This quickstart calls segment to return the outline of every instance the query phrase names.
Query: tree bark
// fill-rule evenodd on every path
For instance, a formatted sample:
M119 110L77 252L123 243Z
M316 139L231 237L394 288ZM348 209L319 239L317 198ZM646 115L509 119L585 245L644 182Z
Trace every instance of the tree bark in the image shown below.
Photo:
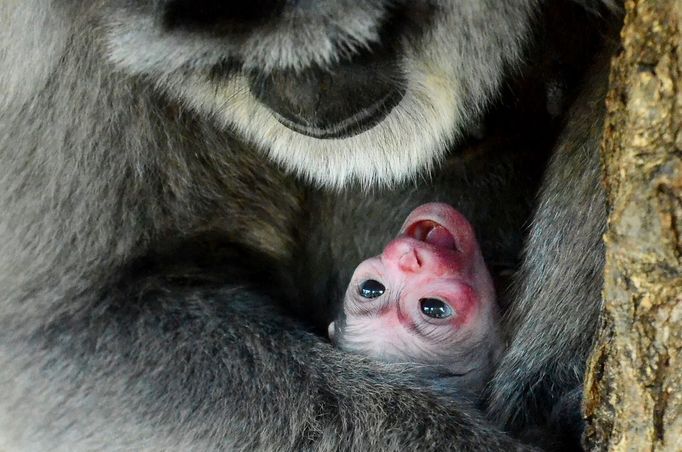
M626 2L626 15L622 33L622 47L612 66L602 153L610 213L607 233L602 316L600 331L588 368L585 386L585 414L587 421L584 442L587 450L682 451L682 110L682 0L631 0Z

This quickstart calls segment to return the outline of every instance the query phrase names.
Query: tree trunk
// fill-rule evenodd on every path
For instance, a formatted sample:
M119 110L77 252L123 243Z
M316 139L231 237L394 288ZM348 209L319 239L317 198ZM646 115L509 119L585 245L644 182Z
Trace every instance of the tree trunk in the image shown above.
M584 439L586 448L592 450L631 450L635 451L682 450L682 79L682 0L631 0L626 2L626 15L622 36L622 49L613 61L602 150L610 212L606 237L606 260L601 330L590 361L585 386L585 413L588 424Z

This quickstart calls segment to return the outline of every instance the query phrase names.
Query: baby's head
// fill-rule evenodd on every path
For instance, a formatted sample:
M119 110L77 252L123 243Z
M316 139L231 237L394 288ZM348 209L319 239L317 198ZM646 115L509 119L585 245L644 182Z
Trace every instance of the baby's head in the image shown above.
M492 280L483 259L471 225L464 216L448 205L439 203L421 205L409 215L397 237L386 246L381 255L366 260L356 268L344 298L343 310L338 319L329 326L330 337L338 347L383 361L416 363L440 369L458 378L458 384L473 392L480 390L487 380L500 353L502 345L498 324L498 312Z

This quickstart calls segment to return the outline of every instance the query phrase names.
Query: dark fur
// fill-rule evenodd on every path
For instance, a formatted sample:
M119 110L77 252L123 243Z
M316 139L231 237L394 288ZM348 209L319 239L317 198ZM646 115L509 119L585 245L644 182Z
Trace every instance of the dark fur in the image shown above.
M606 202L601 184L599 152L607 77L608 58L603 58L594 69L595 74L569 114L569 120L546 171L538 205L528 235L523 263L515 278L512 307L505 318L506 330L511 332L509 350L500 363L490 389L492 413L515 429L521 429L550 420L550 424L558 421L551 416L556 404L561 404L567 389L581 390L585 365L598 321L598 309L602 284L603 252L602 236L605 230ZM574 438L581 428L569 420L578 418L574 414L560 421Z
M168 2L29 0L0 5L0 449L518 450L525 447L502 429L522 432L526 427L563 431L539 420L566 405L580 384L599 306L603 206L598 180L597 142L600 124L593 114L602 97L586 94L578 97L543 181L506 323L511 345L490 388L491 413L498 423L486 420L483 414L425 390L408 372L335 351L319 333L332 316L351 271L362 258L376 253L395 232L407 212L425 200L451 202L474 222L487 263L514 268L522 242L522 227L533 201L539 174L564 117L552 118L545 111L545 82L559 78L566 84L566 103L575 99L573 90L598 83L581 78L592 51L574 57L560 47L529 45L527 62L509 71L509 61L499 68L509 81L493 101L491 90L471 87L470 115L460 127L483 123L486 127L454 147L445 162L430 178L366 193L353 186L332 194L287 175L214 117L217 111L189 105L175 70L154 62L139 72L112 65L105 37L112 25L103 18L120 7L131 14L146 14ZM578 12L566 34L591 40L596 26ZM373 33L354 28L355 21L337 25L355 40L337 44L351 52ZM353 14L384 17L390 2L357 2ZM327 18L339 13L331 5L319 14ZM558 64L549 61L557 48L562 49Z

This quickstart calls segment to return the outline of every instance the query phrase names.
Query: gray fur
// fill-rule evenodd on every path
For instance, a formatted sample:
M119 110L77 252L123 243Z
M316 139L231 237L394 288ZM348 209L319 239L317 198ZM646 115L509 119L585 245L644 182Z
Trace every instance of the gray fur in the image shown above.
M249 450L351 449L514 450L526 448L470 407L431 394L409 373L336 351L299 318L335 302L302 296L297 287L325 261L339 282L356 263L355 257L395 234L378 228L364 238L342 236L343 213L358 219L357 205L398 211L437 197L461 199L480 229L490 229L489 254L501 243L504 257L515 255L518 241L512 237L522 220L495 206L510 200L526 209L534 183L491 167L475 153L444 159L454 140L480 118L514 68L520 72L524 45L529 39L535 2L433 2L440 14L417 25L431 32L398 43L407 76L417 85L398 116L351 140L309 140L273 123L240 84L243 74L215 82L208 67L234 50L222 40L159 30L153 14L165 1L7 0L0 2L0 397L0 450ZM574 329L585 320L559 287L577 288L598 284L598 269L574 267L576 260L567 259L565 272L526 272L560 299L549 300L533 287L510 317L512 343L506 362L515 363L528 346L542 354L521 377L503 364L493 400L520 400L518 390L544 368L559 375L573 372L568 384L579 381L580 363L592 338ZM328 1L315 17L290 15L262 46L239 43L234 54L260 69L333 62L376 39L377 24L395 2L374 1L339 3ZM590 245L603 222L600 209L583 209L584 196L564 192L561 152L550 171L527 256L577 255L572 248L544 250L554 231L541 226L556 204L596 215L580 223L570 214L560 230L592 224L584 236ZM328 194L281 171L282 167L325 185L413 180L373 199L351 186L349 194ZM551 346L549 305L567 308L570 360L557 364L561 346ZM328 47L294 46L292 31L301 17L309 17L311 38L328 35ZM324 235L310 225L319 217L332 225L314 259L299 269L310 236ZM418 169L434 169L433 184L414 177ZM591 194L596 182L587 175L577 192ZM566 146L590 142L578 128ZM582 174L580 165L597 168L587 157L566 170ZM342 203L326 217L327 196ZM579 259L577 265L598 263L599 256ZM539 257L529 267L544 269L548 263ZM502 164L524 166L521 159L502 159ZM444 171L435 172L437 159L445 160ZM355 247L336 248L349 240L358 240ZM556 281L568 273L575 281ZM530 329L538 342L523 336ZM337 33L329 33L330 17Z
M282 11L269 22L257 27L256 33L244 39L237 39L228 32L223 34L219 30L204 34L195 33L184 27L167 27L163 23L161 10L173 2L166 0L154 2L142 2L131 9L129 2L114 2L110 10L112 17L108 30L110 55L112 60L134 72L151 74L170 73L184 66L195 67L208 67L229 58L238 58L243 60L246 67L267 71L274 69L290 69L299 70L314 64L326 66L378 41L379 28L390 2L385 0L379 0L358 2L350 0L298 1L283 5Z
M535 0L517 0L513 4L487 0L470 0L465 2L438 1L430 2L406 2L407 14L416 16L417 27L428 27L429 33L407 34L397 43L400 50L399 64L406 77L404 98L381 123L364 133L341 140L321 140L296 133L284 126L250 93L247 77L239 72L227 78L213 79L211 68L217 61L213 53L226 57L234 54L241 57L246 68L259 63L250 46L244 43L234 50L219 38L189 36L164 31L154 26L154 10L149 8L125 9L113 8L112 17L106 19L109 57L115 64L130 73L152 75L155 82L193 108L212 116L254 144L284 168L320 185L339 187L356 180L365 185L404 181L413 177L417 170L429 170L443 158L450 142L461 137L464 129L477 119L501 85L505 74L518 66L530 31ZM355 30L367 44L374 38L364 38L365 30L377 29L385 6L381 0L350 2L356 6L339 11L337 22L352 24L363 23L362 30ZM289 28L285 27L284 35L273 38L272 53L291 54L284 47L289 41ZM308 55L302 59L324 64L340 59L344 54L338 46L330 46L331 54L320 61ZM304 14L310 2L291 2L300 13ZM358 21L355 16L364 14L364 21ZM311 35L310 42L321 41ZM335 2L323 2L326 7ZM278 63L277 67L292 66Z
M560 398L562 394L554 388L581 387L588 353L592 345L599 313L604 253L602 238L606 224L606 201L601 184L599 145L601 138L609 55L600 59L586 91L581 95L569 116L570 120L549 164L540 193L540 200L529 231L523 264L516 276L514 303L506 317L507 330L511 331L509 351L500 364L491 386L491 412L508 425L526 425L547 417L554 401L548 404L545 399Z

